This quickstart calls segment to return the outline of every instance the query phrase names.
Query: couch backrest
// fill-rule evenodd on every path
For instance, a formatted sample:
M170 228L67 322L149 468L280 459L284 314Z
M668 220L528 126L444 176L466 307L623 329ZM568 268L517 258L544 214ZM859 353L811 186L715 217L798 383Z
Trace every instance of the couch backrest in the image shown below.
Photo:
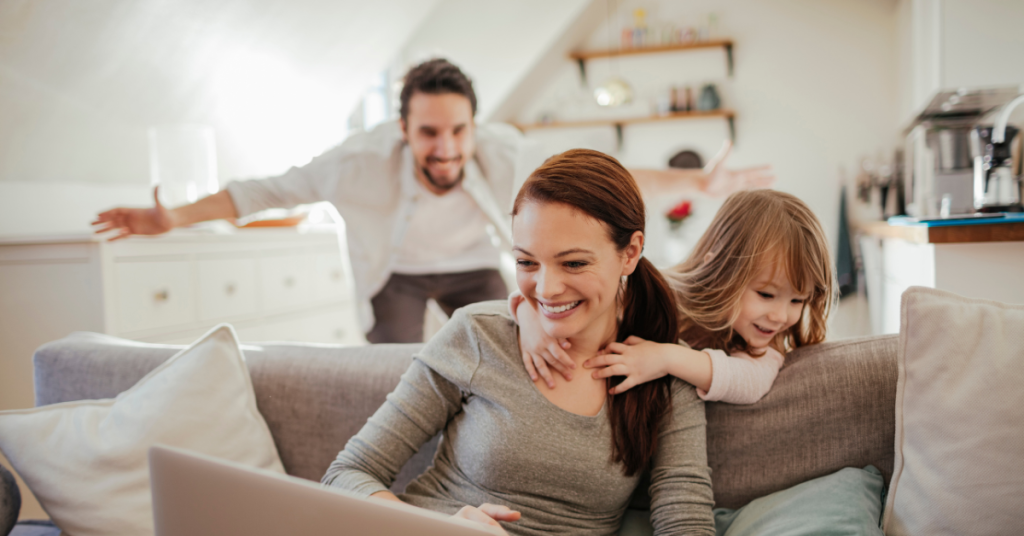
M717 506L736 507L765 494L849 466L877 465L888 478L892 471L896 369L896 340L894 336L827 343L802 349L789 356L772 392L755 405L708 404L708 451ZM395 386L420 345L376 345L356 347L286 343L243 345L259 407L274 437L285 468L291 475L318 481L349 438L357 432ZM183 347L147 344L91 333L77 333L39 348L34 357L37 406L82 399L110 398L125 390ZM406 465L392 489L398 490L430 464L436 445L436 438Z
M707 404L708 436L708 455L717 506L737 508L756 498L847 467L863 467L870 464L881 470L886 482L891 478L894 458L895 404L897 373L897 335L844 340L801 348L789 355L771 391L756 404L745 406L716 403Z

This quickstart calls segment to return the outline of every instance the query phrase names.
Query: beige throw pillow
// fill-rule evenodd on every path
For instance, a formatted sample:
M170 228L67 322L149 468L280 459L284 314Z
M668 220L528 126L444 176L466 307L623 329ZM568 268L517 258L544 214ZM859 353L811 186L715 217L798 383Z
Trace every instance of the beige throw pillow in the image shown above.
M220 325L141 379L137 384L114 399L77 401L30 409L0 412L0 448L62 531L75 536L131 536L150 535L154 532L147 456L148 448L155 444L174 446L256 467L284 473L283 467L268 427L258 411L251 381L232 327Z
M991 301L965 298L933 289L913 287L903 294L896 401L895 462L884 517L884 528L886 535L991 535L1024 534L1024 344L1024 305L1009 305Z

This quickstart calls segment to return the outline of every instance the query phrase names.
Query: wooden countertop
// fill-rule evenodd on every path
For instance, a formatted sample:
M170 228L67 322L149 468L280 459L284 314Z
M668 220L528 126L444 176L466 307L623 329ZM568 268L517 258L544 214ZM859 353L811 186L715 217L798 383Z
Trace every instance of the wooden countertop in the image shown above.
M869 222L858 222L851 224L854 228L865 234L885 238L897 238L916 243L927 244L975 243L987 242L1024 241L1024 221L985 224L938 226L929 227L923 226L904 226L890 225L884 221L873 221Z

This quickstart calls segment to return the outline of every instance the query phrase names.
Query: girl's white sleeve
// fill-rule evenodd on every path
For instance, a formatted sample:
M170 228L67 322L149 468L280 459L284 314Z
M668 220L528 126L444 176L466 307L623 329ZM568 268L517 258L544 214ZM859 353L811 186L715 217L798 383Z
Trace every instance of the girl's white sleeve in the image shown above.
M732 357L721 350L707 349L702 350L711 357L712 367L712 382L708 391L697 390L698 395L705 401L719 401L735 404L753 404L762 398L771 388L784 361L782 354L769 347L765 354L756 358L740 351Z

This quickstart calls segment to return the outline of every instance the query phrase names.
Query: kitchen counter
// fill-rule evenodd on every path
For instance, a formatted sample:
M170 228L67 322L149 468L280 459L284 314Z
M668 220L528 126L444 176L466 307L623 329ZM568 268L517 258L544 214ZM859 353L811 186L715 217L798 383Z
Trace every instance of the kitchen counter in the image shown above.
M949 291L966 297L988 299L1006 303L1024 303L1024 219L1024 215L1013 215L1012 220L999 223L982 223L979 219L962 224L952 221L934 222L929 225L896 221L892 224L882 221L856 223L851 226L857 232L867 289L872 328L873 333L898 333L900 326L901 295L909 286L921 286Z
M1018 220L1013 222L960 225L926 226L922 225L892 225L885 221L858 222L854 224L855 228L863 234L880 238L895 238L918 244L946 244L996 242L1024 241L1024 221Z

